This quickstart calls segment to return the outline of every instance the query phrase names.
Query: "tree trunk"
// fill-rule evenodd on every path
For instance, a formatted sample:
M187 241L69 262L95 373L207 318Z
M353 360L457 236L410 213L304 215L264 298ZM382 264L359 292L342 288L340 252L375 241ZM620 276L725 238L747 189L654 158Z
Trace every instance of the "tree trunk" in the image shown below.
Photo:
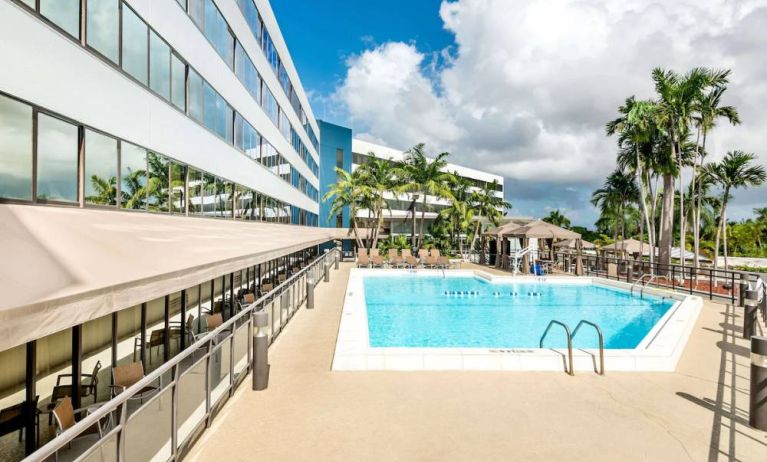
M659 246L659 264L667 267L670 263L670 255L673 235L674 205L674 176L666 172L663 176L663 188L664 188L661 214L661 222Z
M698 179L694 219L694 239L695 243L694 247L695 257L695 265L697 268L700 264L699 260L700 248L700 231L701 221L700 217L701 213L703 196L703 190L702 175ZM700 164L702 170L703 165L703 160L705 153L705 148L707 140L707 131L704 127L703 132L703 139L701 147Z
M722 220L723 242L724 267L724 270L727 271L728 269L728 235L727 220L726 209L726 205L727 204L723 205Z
M725 187L721 211L715 239L714 264L714 270L718 269L718 258L719 254L721 233L724 228L725 224L725 216L727 203L727 199L729 195L729 187Z
M481 225L481 219L482 217L480 216L477 221L475 228L474 234L471 242L471 246L469 248L469 252L471 252L474 248L476 244L476 240L478 239Z
M644 243L643 241L644 227L646 227L650 236L648 240L651 247L650 256L650 261L651 267L654 260L654 253L652 250L653 241L650 230L651 229L650 220L647 203L646 204L647 195L642 170L641 162L638 148L635 149L636 161L636 165L635 176L640 188L640 206L642 215L642 219L640 229L640 259L642 256Z
M680 264L684 269L685 263L684 253L686 249L686 242L685 229L686 217L684 213L685 207L684 208L683 173L683 166L681 153L678 153L679 183L680 202L679 207L680 233L679 245L680 249Z
M424 241L424 228L425 220L426 198L426 194L424 194L423 197L421 216L420 231L419 229L418 244L417 249L421 250L420 249Z

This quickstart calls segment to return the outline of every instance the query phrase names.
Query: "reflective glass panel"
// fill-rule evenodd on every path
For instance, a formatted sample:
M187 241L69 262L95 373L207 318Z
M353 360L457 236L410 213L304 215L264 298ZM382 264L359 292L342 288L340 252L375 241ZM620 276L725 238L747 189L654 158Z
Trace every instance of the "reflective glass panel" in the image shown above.
M69 34L76 38L80 39L80 0L40 0L40 13L45 17Z
M228 29L228 25L212 0L204 0L204 33L213 46L230 68L233 68L233 62L234 40Z
M203 181L202 174L199 170L191 169L189 171L188 190L189 210L190 214L201 214L203 210L202 207L202 199Z
M73 202L77 202L78 156L78 127L61 120L41 113L38 117L37 182L37 199Z
M193 69L189 68L188 82L189 88L189 105L188 110L190 116L199 122L203 122L203 80Z
M85 129L85 165L84 186L86 203L102 205L116 205L117 185L117 140L93 131Z
M116 0L88 0L87 5L87 14L86 33L88 45L115 63L119 62L119 2Z
M186 65L175 54L171 54L171 99L173 104L181 110L185 110L186 104L185 81L185 75Z
M145 209L146 205L146 151L142 148L123 141L121 145L121 203L124 208L135 209Z
M0 197L27 200L32 200L32 107L0 95Z
M148 152L147 157L147 163L149 172L149 176L147 189L148 197L148 210L156 212L169 212L169 161L164 157L153 152Z
M171 192L170 204L172 213L185 213L186 193L185 185L186 181L186 166L173 162L172 161L170 168L170 194Z
M167 100L170 100L170 89L171 85L170 78L170 48L159 36L150 30L150 88Z
M206 173L203 176L203 198L202 202L203 206L203 214L210 216L215 216L216 204L216 182L215 177Z
M127 6L123 8L123 34L122 45L123 61L122 65L124 70L141 82L146 85L147 83L147 77L148 30L148 26Z

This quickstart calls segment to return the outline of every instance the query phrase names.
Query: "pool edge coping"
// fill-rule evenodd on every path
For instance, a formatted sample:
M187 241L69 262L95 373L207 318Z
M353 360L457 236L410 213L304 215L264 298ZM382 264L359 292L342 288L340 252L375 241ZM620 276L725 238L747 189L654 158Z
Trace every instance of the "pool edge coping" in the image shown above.
M453 276L480 277L490 282L525 281L544 283L558 283L595 284L626 290L630 290L631 284L597 277L556 276L550 277L494 275L480 270L449 270L448 274L440 270L424 269L414 270L392 269L388 270L355 268L350 270L331 369L335 371L384 370L435 370L563 371L564 349L437 348L375 348L369 346L367 311L364 295L363 277L370 274L390 276L409 274L428 276L449 274ZM662 289L646 288L645 293L678 300L652 328L635 349L605 349L605 367L607 371L674 371L688 341L704 302L699 296L682 294ZM577 372L591 371L595 368L598 350L573 348L573 363Z

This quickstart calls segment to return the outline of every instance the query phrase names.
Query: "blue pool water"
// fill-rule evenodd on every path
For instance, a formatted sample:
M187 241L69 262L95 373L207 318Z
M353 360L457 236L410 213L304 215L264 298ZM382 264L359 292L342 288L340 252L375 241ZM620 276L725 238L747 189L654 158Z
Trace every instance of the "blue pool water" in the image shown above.
M603 331L605 349L634 349L675 302L651 296L632 296L629 292L590 284L540 283L531 282L491 283L483 279L472 277L431 277L402 275L393 277L365 276L364 283L370 343L370 347L468 347L491 348L538 348L540 338L548 323L553 319L561 320L573 329L582 318L597 323ZM574 348L596 348L598 344L597 335L585 325L574 339ZM561 327L553 327L543 346L560 348L566 346L565 336ZM445 295L446 291L475 291L478 295Z

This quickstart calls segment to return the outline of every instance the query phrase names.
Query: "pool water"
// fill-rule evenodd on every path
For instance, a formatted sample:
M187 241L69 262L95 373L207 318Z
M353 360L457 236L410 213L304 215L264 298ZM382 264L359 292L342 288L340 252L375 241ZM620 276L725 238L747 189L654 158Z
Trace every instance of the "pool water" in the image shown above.
M539 348L539 340L550 321L555 319L565 323L572 329L583 319L596 323L603 331L605 349L634 349L673 304L673 300L646 295L642 298L620 289L588 284L517 282L489 282L478 277L404 276L364 276L364 284L370 347ZM579 348L596 348L599 340L592 327L583 326L573 342L573 346ZM562 328L554 325L543 347L566 347L566 337Z

